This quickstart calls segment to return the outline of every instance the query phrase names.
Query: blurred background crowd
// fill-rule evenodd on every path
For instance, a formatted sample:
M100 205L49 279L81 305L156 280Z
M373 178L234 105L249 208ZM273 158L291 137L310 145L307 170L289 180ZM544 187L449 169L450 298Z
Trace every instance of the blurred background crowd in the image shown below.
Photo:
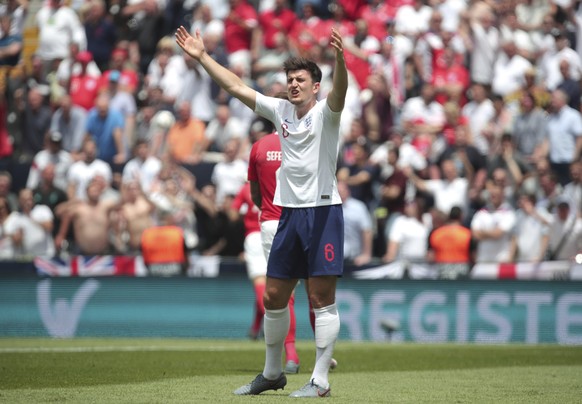
M582 8L579 1L565 0L130 0L4 0L0 5L0 155L4 169L0 174L0 259L55 255L62 252L86 254L138 254L144 229L168 224L182 228L187 249L203 254L242 258L245 229L240 213L231 207L245 181L250 146L274 128L219 88L198 64L178 50L172 35L180 24L202 36L208 53L256 89L270 96L287 90L281 63L293 54L316 60L323 72L320 95L323 99L330 87L334 58L328 43L331 26L338 27L344 39L350 83L342 119L338 177L346 221L346 258L358 265L402 259L416 261L538 262L549 259L571 259L582 250L582 117L580 112L582 65ZM12 167L24 165L28 171L25 181L14 182ZM446 251L450 245L467 245L467 255Z

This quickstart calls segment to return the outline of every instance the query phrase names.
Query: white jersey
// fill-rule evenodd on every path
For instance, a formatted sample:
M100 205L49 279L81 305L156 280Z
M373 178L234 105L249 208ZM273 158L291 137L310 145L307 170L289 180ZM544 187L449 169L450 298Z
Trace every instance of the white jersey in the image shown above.
M257 92L255 112L269 120L274 124L281 139L282 161L278 176L276 189L274 197L274 204L285 207L300 208L342 204L337 188L336 176L337 160L339 149L339 132L341 112L335 112L330 109L325 99L320 101L304 116L300 119L296 117L295 108L289 101L265 96Z

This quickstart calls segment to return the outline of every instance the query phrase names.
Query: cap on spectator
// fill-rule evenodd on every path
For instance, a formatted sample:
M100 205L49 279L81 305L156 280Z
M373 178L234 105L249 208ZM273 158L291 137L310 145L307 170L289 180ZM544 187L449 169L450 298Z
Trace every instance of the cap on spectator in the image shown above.
M555 28L551 30L551 34L556 38L566 38L567 36L565 31L559 29L559 28Z
M50 141L55 142L61 142L62 140L62 135L60 132L56 131L51 131L49 137Z
M78 53L76 58L78 62L87 64L93 60L93 58L92 54L88 51L82 51Z
M122 48L115 48L112 52L112 58L117 57L115 56L120 56L124 58L126 58L128 55L128 51Z
M109 77L109 81L112 82L119 82L121 75L121 74L118 70L114 70L110 72Z

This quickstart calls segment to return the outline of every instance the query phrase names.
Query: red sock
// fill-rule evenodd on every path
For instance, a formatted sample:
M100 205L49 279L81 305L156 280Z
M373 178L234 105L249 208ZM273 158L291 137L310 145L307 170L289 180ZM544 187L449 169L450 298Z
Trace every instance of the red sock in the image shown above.
M285 340L285 347L286 359L287 361L291 360L298 364L299 364L299 358L295 348L296 328L296 322L294 304L294 295L292 295L289 301L290 320L290 324L288 333Z
M315 334L315 314L312 306L310 302L309 303L309 317L311 326L314 334Z
M257 283L254 285L255 293L255 317L251 329L252 333L259 333L264 316L265 312L263 298L266 286L264 283Z

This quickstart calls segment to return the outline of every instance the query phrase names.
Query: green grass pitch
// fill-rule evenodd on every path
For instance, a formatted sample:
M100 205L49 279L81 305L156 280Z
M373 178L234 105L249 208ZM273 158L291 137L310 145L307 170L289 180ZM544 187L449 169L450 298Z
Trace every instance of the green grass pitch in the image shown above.
M60 340L38 339L0 339L0 403L264 403L297 401L286 396L309 380L314 360L314 345L312 341L298 341L298 350L301 360L300 374L288 376L288 386L283 390L266 392L259 396L239 397L233 395L231 391L251 380L263 369L264 347L262 342L223 340L129 339L82 339ZM539 345L440 345L338 342L334 356L340 364L330 375L332 394L330 401L342 403L582 403L582 347Z

